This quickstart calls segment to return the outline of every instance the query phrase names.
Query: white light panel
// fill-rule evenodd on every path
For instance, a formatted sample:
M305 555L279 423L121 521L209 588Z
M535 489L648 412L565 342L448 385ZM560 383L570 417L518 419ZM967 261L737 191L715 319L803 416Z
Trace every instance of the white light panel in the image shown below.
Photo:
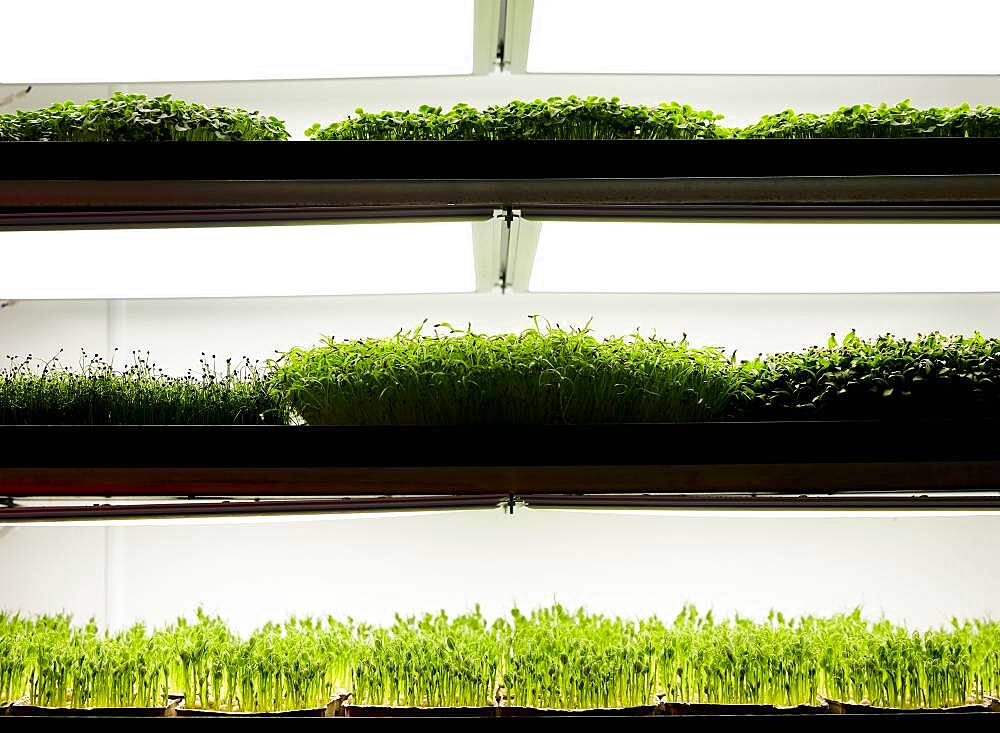
M834 6L823 7L794 0L769 0L763 4L731 0L711 3L654 2L650 0L535 0L527 66L529 72L575 73L806 74L995 74L1000 72L1000 58L995 52L995 32L1000 23L1000 4L992 0L957 0L945 6L926 0L842 0Z
M770 222L738 223L671 222L665 223L544 222L541 229L529 290L538 292L751 293L863 293L1000 292L1000 224L986 223L875 222L861 223Z
M440 223L358 224L40 231L0 231L0 299L113 299L467 292L475 290L471 223L463 222Z
M238 3L197 0L176 0L156 8L134 0L57 1L44 4L6 3L0 16L3 32L0 44L0 83L37 83L134 82L316 78L470 74L473 66L473 3L468 0L435 0L429 3L406 0L364 0L349 3L326 0L303 0L287 6L261 0L242 0Z

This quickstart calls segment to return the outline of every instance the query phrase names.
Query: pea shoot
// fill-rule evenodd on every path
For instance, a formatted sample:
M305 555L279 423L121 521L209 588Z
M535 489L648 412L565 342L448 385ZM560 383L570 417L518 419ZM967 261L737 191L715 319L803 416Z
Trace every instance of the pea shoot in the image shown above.
M651 705L655 699L693 703L795 705L820 703L823 698L895 708L935 708L981 702L1000 693L1000 622L955 619L945 628L911 630L886 620L868 621L859 610L827 617L788 618L773 611L763 623L740 617L719 620L688 605L671 621L610 617L555 605L525 613L514 608L508 616L490 622L478 609L452 617L442 613L403 617L384 627L327 618L302 617L264 625L244 638L232 632L221 619L198 611L195 617L153 631L140 623L118 632L100 632L93 621L76 627L67 615L33 617L0 612L0 703L27 699L33 704L60 707L156 707L165 705L169 695L182 693L188 707L227 711L275 711L323 707L333 693L349 689L352 704L431 707L495 705L497 689L506 689L509 704L542 708L581 709Z

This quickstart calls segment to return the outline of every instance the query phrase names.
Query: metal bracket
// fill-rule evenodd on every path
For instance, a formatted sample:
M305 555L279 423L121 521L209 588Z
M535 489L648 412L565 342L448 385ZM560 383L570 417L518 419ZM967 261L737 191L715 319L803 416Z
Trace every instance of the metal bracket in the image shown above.
M502 224L500 287L501 292L527 292L535 259L541 227L540 221L526 219L519 208L507 208Z
M506 57L506 42L507 30L508 4L509 0L500 0L499 15L495 62L495 70L500 73L509 65L509 61Z
M509 205L502 209L495 209L489 223L476 225L474 232L477 257L477 291L482 292L489 291L500 294L527 291L535 256L541 223L537 221L530 221L523 218L521 210Z
M8 95L0 99L0 108L2 108L31 92L32 86L30 85L21 90Z
M497 286L501 293L505 293L509 286L510 277L511 233L515 217L520 219L520 212L508 207L496 217L502 219L502 224L500 232L500 253Z
M502 0L498 38L496 71L503 73L521 74L526 73L527 57L533 11L533 0Z

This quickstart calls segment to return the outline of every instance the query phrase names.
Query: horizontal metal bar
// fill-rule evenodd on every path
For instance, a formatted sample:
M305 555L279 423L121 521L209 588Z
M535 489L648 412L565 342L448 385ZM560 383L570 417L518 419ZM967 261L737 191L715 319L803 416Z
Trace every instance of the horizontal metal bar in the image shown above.
M902 218L991 219L1000 212L1000 139L927 138L923 139L794 140L416 142L161 143L157 144L76 143L0 143L0 228L151 224L480 217L496 209L519 209L528 217L705 218ZM499 171L488 163L498 157L517 162Z
M562 219L627 221L634 220L734 221L768 219L813 221L888 220L950 221L992 220L1000 218L1000 204L909 204L873 203L868 205L850 204L761 204L756 205L718 204L657 205L581 206L567 205L542 207L520 206L521 214L526 219L539 220Z
M833 177L681 177L635 178L568 177L499 179L489 177L464 179L250 180L164 180L151 176L142 181L89 179L75 180L0 180L0 212L5 216L67 212L184 212L195 217L200 211L227 210L228 216L240 213L277 215L276 209L306 215L316 210L329 217L336 208L354 216L404 212L472 211L510 207L528 211L552 209L606 211L669 210L697 206L703 214L716 207L851 206L859 215L870 209L917 205L960 209L969 205L977 213L1000 205L1000 174Z
M443 510L494 508L507 501L508 495L460 495L415 497L399 496L367 497L350 497L338 499L316 499L208 502L204 501L189 501L161 503L32 506L14 506L0 507L0 523L66 520L97 520L120 519L247 516L295 515Z
M295 206L281 207L164 208L136 210L131 208L47 210L42 209L0 210L0 228L43 228L54 229L70 227L89 228L153 225L174 226L187 224L205 226L216 225L306 222L313 223L348 223L352 221L409 222L451 220L475 221L489 218L495 209L491 207L464 207L444 205L439 207L376 206L368 207Z
M523 500L526 507L533 508L627 509L688 509L752 511L763 510L943 510L1000 510L1000 496L994 495L957 496L941 495L882 495L876 496L826 495L804 495L800 496L780 495L597 495L577 496L562 494L525 496Z
M255 516L263 517L300 515L489 509L516 502L533 509L613 509L630 510L653 509L673 510L802 511L908 511L1000 511L1000 496L939 495L933 496L798 496L764 495L593 495L547 494L520 496L497 494L481 495L350 497L335 499L258 500L254 501L206 501L194 500L152 503L31 506L14 505L0 508L0 523L25 523L76 520L95 521L157 518L197 518Z
M190 208L69 210L0 210L0 229L116 228L120 227L246 225L306 222L315 224L361 222L475 221L490 217L494 211L508 207L519 210L525 218L534 220L697 221L791 220L816 222L833 221L909 220L916 221L988 221L1000 219L1000 204L942 204L904 205L873 203L868 205L824 204L731 205L725 204L646 204L536 205L517 202L508 204L498 201L467 206L443 205L418 207L394 206L346 207L326 206L218 208L194 209Z

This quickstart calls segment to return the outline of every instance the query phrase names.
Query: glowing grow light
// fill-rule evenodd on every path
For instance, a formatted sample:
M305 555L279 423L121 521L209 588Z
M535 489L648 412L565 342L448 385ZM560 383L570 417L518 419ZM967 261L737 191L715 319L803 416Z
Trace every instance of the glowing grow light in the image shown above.
M852 223L766 222L744 223L674 223L544 222L541 229L529 290L541 292L758 293L849 293L994 292L1000 290L1000 250L995 243L1000 227L990 223L861 222Z
M712 4L651 2L644 0L535 0L527 65L528 72L575 73L792 74L994 74L1000 72L1000 61L994 52L994 31L1000 22L1000 4L965 0L943 7L925 2L845 0L826 12L793 0L776 0L755 4L732 1Z
M471 224L464 222L361 225L356 224L142 229L34 230L0 232L0 299L112 299L466 292L476 289Z
M229 3L175 0L152 15L149 6L129 0L102 0L96 3L6 4L3 11L3 42L0 46L0 83L77 83L322 78L469 74L473 69L473 3L466 0L437 0L432 3L417 3L406 0L367 0L355 3L305 2L288 8L256 0L245 0L236 6Z

